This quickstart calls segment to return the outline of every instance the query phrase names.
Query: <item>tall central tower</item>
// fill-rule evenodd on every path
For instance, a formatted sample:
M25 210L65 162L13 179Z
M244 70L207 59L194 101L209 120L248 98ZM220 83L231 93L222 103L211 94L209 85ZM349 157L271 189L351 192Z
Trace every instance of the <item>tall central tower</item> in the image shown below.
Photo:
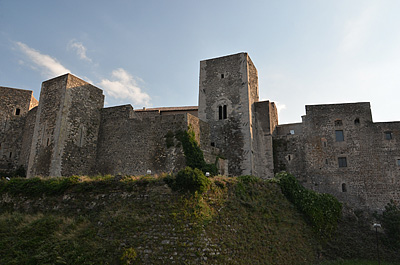
M253 143L253 122L255 124L254 103L259 101L258 84L258 77L257 70L246 52L237 54L206 60L200 62L199 103L199 118L209 123L211 132L211 144L220 149L223 155L228 161L228 167L229 175L241 175L254 174Z

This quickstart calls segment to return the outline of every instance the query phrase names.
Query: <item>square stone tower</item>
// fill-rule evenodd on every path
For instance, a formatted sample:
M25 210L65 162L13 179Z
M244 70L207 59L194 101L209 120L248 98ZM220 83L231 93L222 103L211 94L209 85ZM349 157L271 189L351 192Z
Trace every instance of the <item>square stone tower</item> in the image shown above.
M199 118L209 123L211 134L211 144L221 150L222 154L228 161L228 167L229 175L241 175L254 174L254 168L253 125L255 122L255 109L254 103L259 101L258 84L258 77L257 70L246 52L237 54L206 60L200 62L199 100Z
M70 74L68 74L43 82L41 90L40 99L35 124L30 156L28 165L27 176L31 177L39 175L48 176L69 176L75 174L88 174L95 164L98 136L100 121L100 111L103 106L104 98L102 90Z

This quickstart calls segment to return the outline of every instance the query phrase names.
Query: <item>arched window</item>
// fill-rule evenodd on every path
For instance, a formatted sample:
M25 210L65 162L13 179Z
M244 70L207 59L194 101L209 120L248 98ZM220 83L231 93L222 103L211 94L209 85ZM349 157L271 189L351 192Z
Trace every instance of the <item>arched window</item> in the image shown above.
M347 188L346 183L342 183L342 192L347 192Z

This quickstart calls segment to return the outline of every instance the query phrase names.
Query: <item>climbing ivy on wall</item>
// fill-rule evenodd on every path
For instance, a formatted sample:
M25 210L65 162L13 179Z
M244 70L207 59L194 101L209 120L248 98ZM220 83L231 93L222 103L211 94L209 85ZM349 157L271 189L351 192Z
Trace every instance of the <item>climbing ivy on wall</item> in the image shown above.
M189 129L188 131L179 131L175 133L176 139L181 142L183 149L186 161L186 165L194 169L197 168L204 172L208 172L212 175L218 175L218 170L215 164L209 164L205 161L203 153L198 144L195 138L195 134L193 130ZM167 136L165 140L168 140Z
M333 196L329 194L321 194L311 190L309 190L302 186L293 175L285 172L280 172L276 177L283 193L296 207L300 211L304 214L315 230L321 237L326 239L331 237L333 233L337 228L337 224L341 216L342 208L342 204Z

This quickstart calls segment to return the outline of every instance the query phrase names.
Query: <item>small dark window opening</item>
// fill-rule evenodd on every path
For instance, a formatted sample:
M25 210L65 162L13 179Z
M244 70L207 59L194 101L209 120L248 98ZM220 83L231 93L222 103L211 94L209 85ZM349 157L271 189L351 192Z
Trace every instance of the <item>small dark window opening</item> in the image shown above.
M227 105L222 105L224 106L220 106L218 107L219 111L219 120L226 119L227 119Z
M342 120L335 120L335 126L342 126L343 125Z
M335 133L336 137L336 141L339 142L344 141L344 135L343 130L336 130Z
M20 109L18 107L15 112L15 115L20 115Z
M327 142L325 140L323 143L324 147L327 147Z
M338 160L338 164L340 168L343 167L347 167L347 161L346 157L339 157Z
M224 74L221 74L221 79L223 79L224 78Z
M389 132L385 132L385 138L386 140L390 140L394 137L392 137L392 132L388 131Z
M291 155L288 155L288 161L291 161Z
M328 165L328 159L325 159L325 164Z
M223 110L222 106L219 106L219 120L222 120L223 116Z
M227 119L227 105L224 105L223 108L223 119Z
M342 192L347 192L347 188L346 183L342 183Z
M47 146L49 146L49 138L47 138Z
M400 159L397 159L397 165L400 166Z
M354 120L354 124L358 125L359 123L360 125L360 121L359 118L357 118Z
M9 158L13 157L12 156L12 152L9 153Z
M213 142L211 142L211 146L214 147L215 147L215 143Z

